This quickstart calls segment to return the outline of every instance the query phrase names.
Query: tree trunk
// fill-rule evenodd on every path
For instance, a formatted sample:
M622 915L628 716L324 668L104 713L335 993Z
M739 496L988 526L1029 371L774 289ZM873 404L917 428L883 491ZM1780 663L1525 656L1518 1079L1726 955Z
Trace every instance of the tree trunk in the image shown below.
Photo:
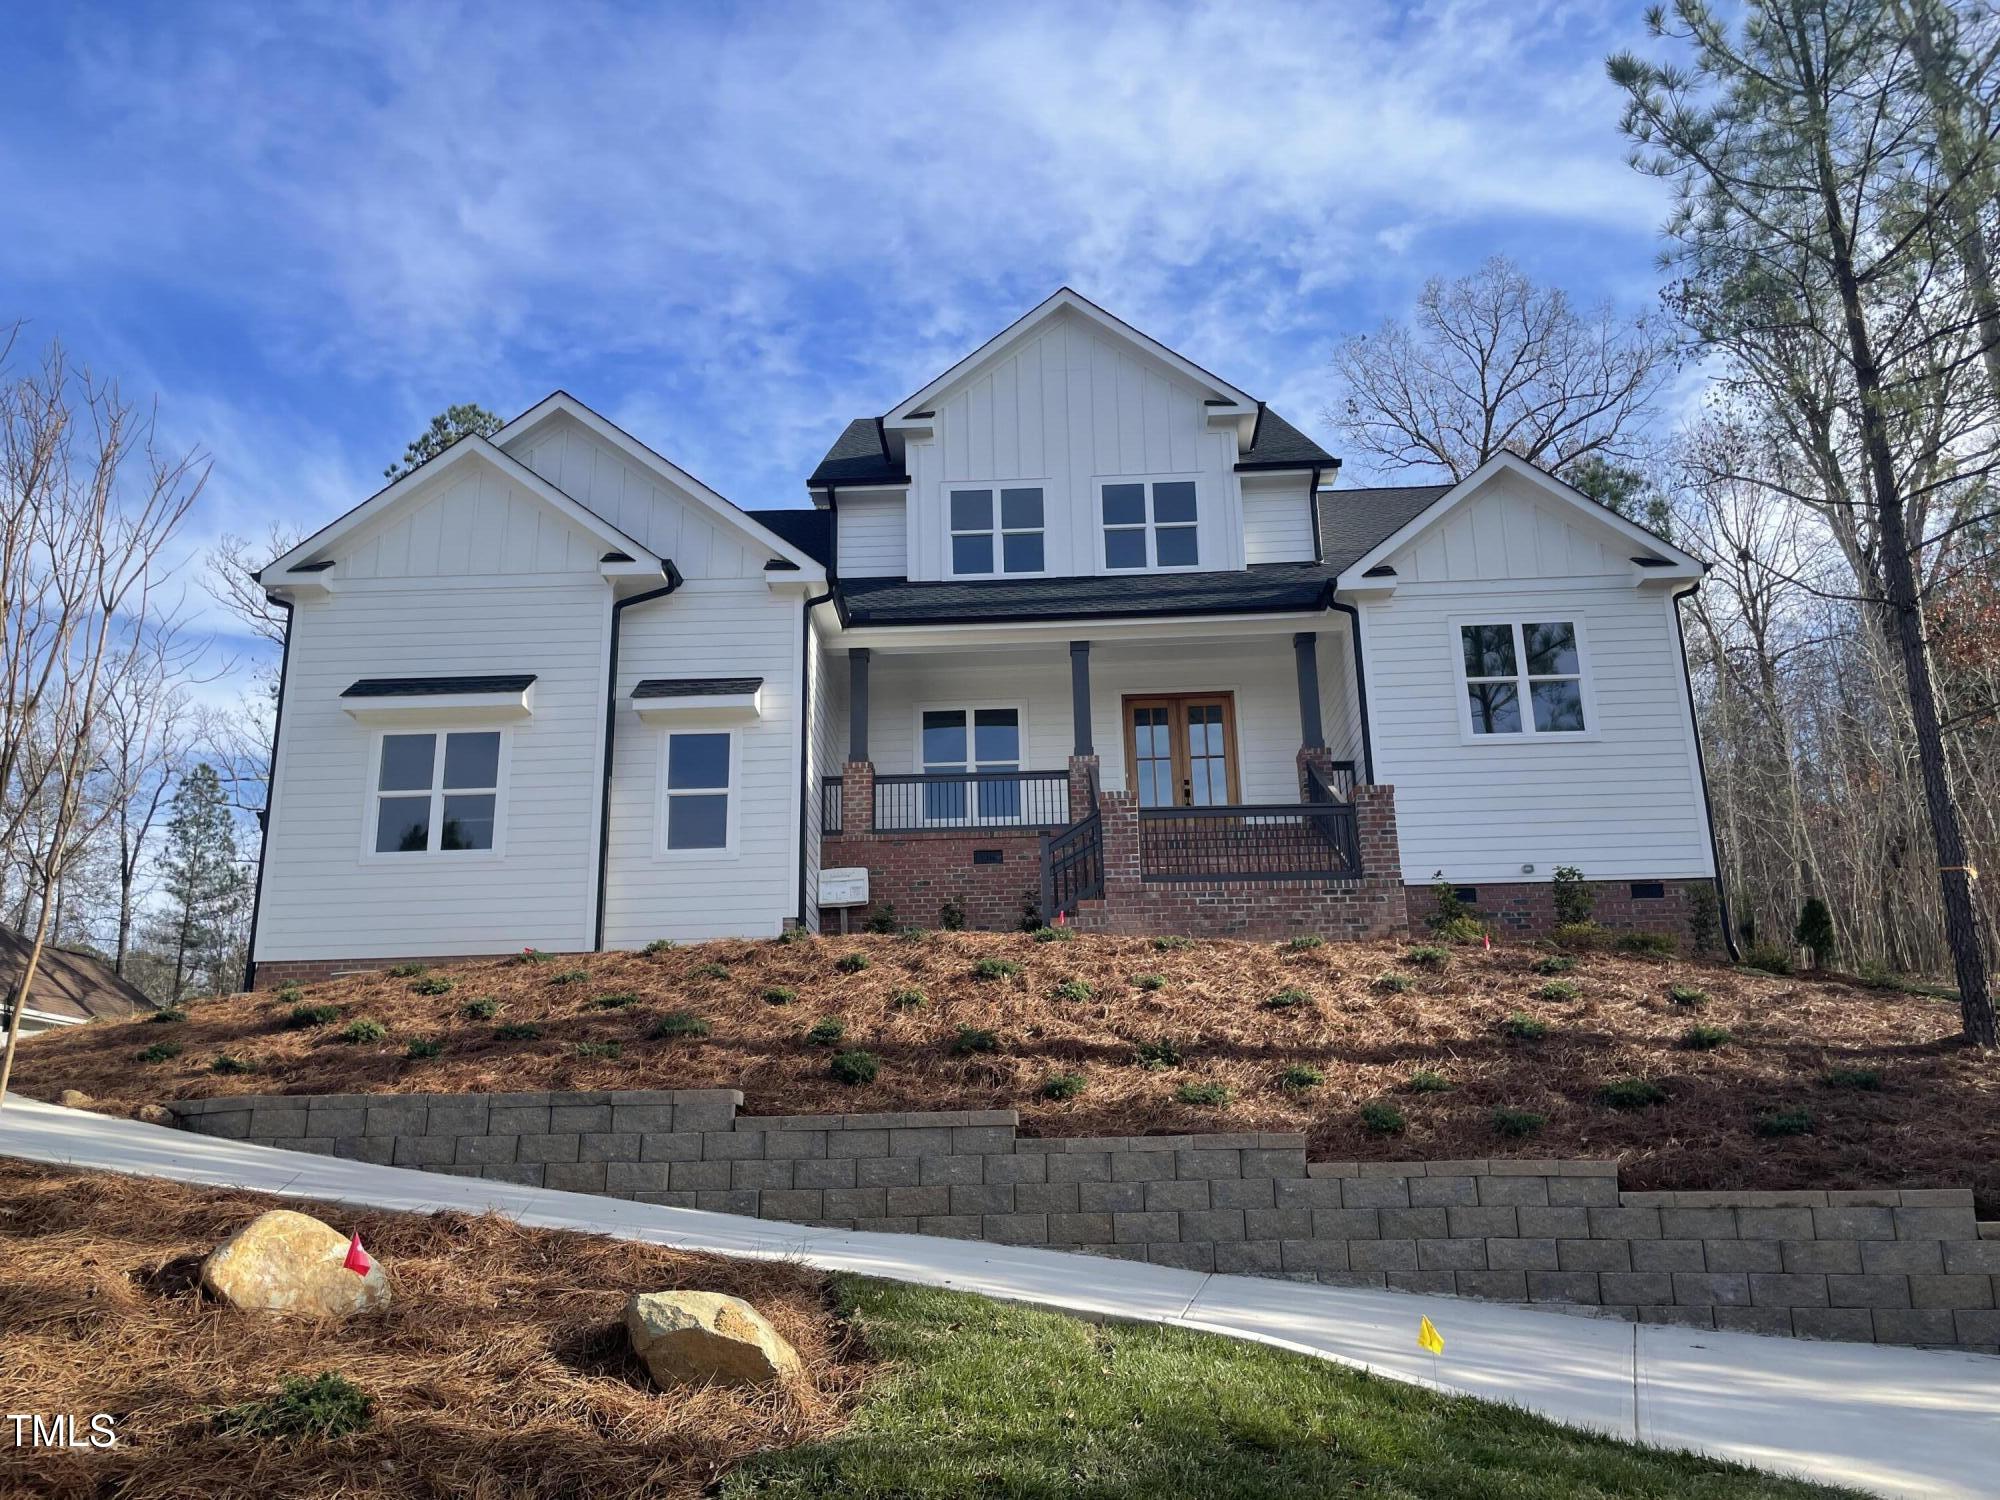
M28 956L13 995L5 1042L4 1056L0 1056L0 1106L4 1106L23 1016L44 949L50 913L46 895L40 908Z

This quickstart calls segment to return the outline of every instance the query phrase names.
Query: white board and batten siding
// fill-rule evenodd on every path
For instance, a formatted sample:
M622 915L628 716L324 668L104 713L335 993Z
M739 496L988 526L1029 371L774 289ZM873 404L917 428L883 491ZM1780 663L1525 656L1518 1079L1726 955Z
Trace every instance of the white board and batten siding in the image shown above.
M1530 482L1504 472L1391 559L1400 580L1391 598L1361 605L1377 779L1396 787L1398 828L1406 882L1427 883L1439 872L1460 883L1547 881L1557 865L1576 865L1592 880L1700 878L1714 874L1692 717L1683 674L1674 603L1666 589L1639 589L1630 582L1631 543L1563 503L1538 496ZM1573 619L1580 624L1590 717L1587 735L1493 735L1468 742L1461 728L1458 622Z
M845 578L902 578L908 576L905 497L901 491L839 493L834 506L837 535L836 571Z
M1316 553L1308 475L1291 474L1245 475L1241 480L1245 562L1249 564L1314 561Z
M1045 570L1050 575L1090 576L1104 572L1097 486L1106 479L1190 479L1197 484L1198 546L1202 570L1232 569L1244 566L1234 431L1209 429L1204 401L1210 392L1124 341L1066 312L972 370L936 399L933 436L909 441L906 452L910 489L908 576L918 580L950 577L947 490L961 486L1038 485L1044 490Z

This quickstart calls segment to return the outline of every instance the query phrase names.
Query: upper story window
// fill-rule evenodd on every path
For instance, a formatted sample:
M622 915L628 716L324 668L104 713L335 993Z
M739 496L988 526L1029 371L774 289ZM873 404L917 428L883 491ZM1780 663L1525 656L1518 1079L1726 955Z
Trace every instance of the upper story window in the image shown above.
M961 576L1041 573L1045 571L1044 494L1040 487L999 487L951 488L948 493L952 575Z
M1196 483L1192 480L1116 481L1101 486L1105 567L1109 570L1188 568L1199 566Z
M1588 729L1584 696L1584 672L1577 625L1572 620L1458 624L1457 628L1466 697L1466 722L1473 736L1582 733Z
M446 733L387 733L380 737L373 797L373 851L378 854L493 850L497 817L502 735L499 731L457 731Z

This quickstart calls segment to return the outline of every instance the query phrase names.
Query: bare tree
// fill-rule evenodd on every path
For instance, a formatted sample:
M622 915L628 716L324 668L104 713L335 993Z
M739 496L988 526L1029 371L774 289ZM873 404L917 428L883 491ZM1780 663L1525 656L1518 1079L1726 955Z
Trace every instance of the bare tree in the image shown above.
M1652 399L1670 370L1672 345L1646 317L1621 321L1607 305L1581 313L1560 288L1537 286L1511 262L1496 256L1466 278L1427 281L1411 322L1388 321L1375 335L1349 338L1333 359L1345 395L1323 415L1356 448L1387 470L1441 471L1458 480L1504 450L1557 473L1580 460L1629 461L1644 456L1643 429Z
M54 902L67 870L103 827L118 799L105 793L104 728L114 684L164 672L172 631L162 629L161 558L207 479L207 465L195 454L170 455L156 445L153 418L126 405L115 386L69 365L60 346L52 344L38 367L17 376L0 363L0 599L4 599L6 651L0 670L0 859L20 872L36 913L26 960L10 1001L4 1058L0 1058L0 1103L4 1101L21 1023L50 933Z
M212 598L238 619L252 638L269 648L254 669L236 712L208 714L199 734L211 754L233 804L238 809L259 814L267 804L279 686L279 660L289 619L285 610L270 600L255 579L259 568L296 548L304 533L273 522L260 540L225 532L207 553L203 585Z

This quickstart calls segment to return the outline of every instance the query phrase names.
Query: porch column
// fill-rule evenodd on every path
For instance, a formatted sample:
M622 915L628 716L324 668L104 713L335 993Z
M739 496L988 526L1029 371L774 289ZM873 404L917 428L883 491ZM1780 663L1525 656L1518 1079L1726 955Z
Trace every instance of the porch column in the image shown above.
M1316 636L1312 631L1296 632L1293 638L1303 748L1310 751L1325 749L1320 704L1320 687L1316 649Z
M1090 757L1094 755L1091 730L1091 696L1089 671L1090 641L1073 641L1069 643L1073 725L1073 757Z
M850 710L848 762L868 762L870 758L868 744L870 651L864 647L849 652L850 672Z

